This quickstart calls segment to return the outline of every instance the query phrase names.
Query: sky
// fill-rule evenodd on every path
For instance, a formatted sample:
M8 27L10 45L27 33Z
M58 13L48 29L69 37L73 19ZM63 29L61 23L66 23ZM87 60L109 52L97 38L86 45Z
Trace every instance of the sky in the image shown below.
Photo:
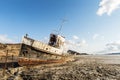
M22 38L26 33L31 37L38 40L45 42L47 42L49 38L49 34L52 33L57 33L61 25L63 20L65 20L65 21L60 32L62 34L61 35L65 36L66 42L66 47L69 49L75 50L82 53L87 52L85 53L97 54L101 54L114 52L120 52L120 21L120 0L0 0L0 42L5 43L20 43Z

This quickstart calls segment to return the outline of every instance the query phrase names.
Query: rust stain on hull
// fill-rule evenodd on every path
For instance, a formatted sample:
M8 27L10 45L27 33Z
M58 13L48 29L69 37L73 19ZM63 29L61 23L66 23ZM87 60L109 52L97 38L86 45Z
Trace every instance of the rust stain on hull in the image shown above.
M49 60L45 60L35 59L24 58L20 58L18 61L19 65L24 66L35 65L44 64L57 63L63 63L65 60L62 59L58 60L53 59Z

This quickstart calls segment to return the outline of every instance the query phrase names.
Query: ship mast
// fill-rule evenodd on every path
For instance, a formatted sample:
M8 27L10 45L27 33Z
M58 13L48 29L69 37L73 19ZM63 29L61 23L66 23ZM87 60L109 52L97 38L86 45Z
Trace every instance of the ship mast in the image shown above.
M58 36L60 34L64 23L68 20L64 19L63 19L61 23L60 27L58 31Z

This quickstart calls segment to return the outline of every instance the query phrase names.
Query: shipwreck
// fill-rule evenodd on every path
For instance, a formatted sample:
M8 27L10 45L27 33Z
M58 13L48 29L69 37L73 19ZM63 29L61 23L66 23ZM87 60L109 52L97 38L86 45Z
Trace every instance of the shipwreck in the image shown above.
M50 63L54 63L63 62L65 60L65 56L63 54L63 47L65 42L65 38L64 37L57 34L50 34L50 36L48 44L44 43L40 41L36 40L33 39L28 37L29 36L24 36L22 39L21 47L19 55L18 64L22 66L27 65L35 65L43 63L46 64Z

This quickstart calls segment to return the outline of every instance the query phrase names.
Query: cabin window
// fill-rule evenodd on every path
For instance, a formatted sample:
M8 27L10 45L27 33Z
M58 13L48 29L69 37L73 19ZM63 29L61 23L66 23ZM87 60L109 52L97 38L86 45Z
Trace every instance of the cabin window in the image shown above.
M56 35L52 35L50 38L49 45L51 46L55 46L57 39L56 40Z
M25 55L29 52L27 51L23 51L23 56L27 56Z
M48 50L48 48L45 49Z

